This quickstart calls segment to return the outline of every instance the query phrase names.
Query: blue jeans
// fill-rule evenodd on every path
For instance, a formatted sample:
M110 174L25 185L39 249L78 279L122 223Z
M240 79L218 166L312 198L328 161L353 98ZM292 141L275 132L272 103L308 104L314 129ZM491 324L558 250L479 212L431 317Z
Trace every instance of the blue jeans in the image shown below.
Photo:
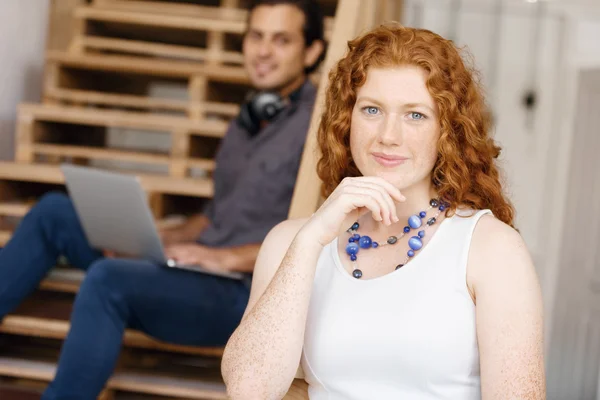
M76 298L71 318L71 328L61 350L56 376L43 395L44 400L95 399L112 373L119 355L124 330L128 327L140 330L160 340L183 345L212 346L223 346L240 321L249 297L248 283L182 270L175 270L140 260L105 259L99 251L92 249L86 239L70 199L66 195L52 193L44 196L24 218L11 239L0 253L0 319L15 309L24 298L35 290L39 283L54 265L60 255L65 255L72 265L88 271Z

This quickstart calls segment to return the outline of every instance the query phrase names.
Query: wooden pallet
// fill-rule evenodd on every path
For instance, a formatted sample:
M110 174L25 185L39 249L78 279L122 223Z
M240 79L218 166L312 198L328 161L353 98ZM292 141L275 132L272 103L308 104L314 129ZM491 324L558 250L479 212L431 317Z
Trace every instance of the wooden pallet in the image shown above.
M86 52L93 51L131 53L157 57L191 59L212 63L233 64L241 65L243 61L241 50L242 37L246 29L248 10L239 7L238 0L225 0L220 7L203 6L199 4L153 1L116 1L95 2L92 6L77 8L74 15L81 30L73 37L71 52ZM160 40L154 40L143 27L152 27L156 30L164 30ZM333 17L329 16L324 19L326 40L330 39ZM190 33L183 38L173 34L172 29L184 30ZM328 10L335 6L335 1L325 1ZM195 43L190 44L190 35L195 35L199 40ZM124 36L139 38L129 43ZM164 44L166 35L171 39L169 44ZM99 27L93 28L100 22L104 23ZM115 38L116 34L122 37Z
M64 178L59 166L53 165L25 164L10 162L0 162L0 246L4 245L8 240L17 224L39 197L50 191L65 191ZM147 194L150 207L157 220L157 224L168 223L173 220L162 221L164 218L174 214L183 215L192 214L200 211L205 201L213 196L213 183L211 178L179 178L137 173L142 186Z
M43 92L44 102L58 104L93 105L112 108L142 110L160 113L179 113L192 119L200 121L209 118L228 121L238 113L239 106L250 89L247 74L241 66L212 65L194 61L172 61L129 55L101 54L74 54L62 51L49 51L46 58L46 69ZM157 88L167 89L167 94L155 93Z
M23 104L19 106L15 158L19 163L50 163L54 164L68 160L75 160L80 163L95 160L130 162L151 167L163 165L170 176L179 177L189 176L191 169L200 170L209 175L215 168L214 156L220 139L225 134L228 124L222 121L205 120L201 121L194 121L187 118L110 110L100 110L51 105ZM107 147L106 138L107 130L101 128L121 128L126 131L133 130L139 135L143 132L162 132L170 137L170 151L143 150L138 148L115 148Z

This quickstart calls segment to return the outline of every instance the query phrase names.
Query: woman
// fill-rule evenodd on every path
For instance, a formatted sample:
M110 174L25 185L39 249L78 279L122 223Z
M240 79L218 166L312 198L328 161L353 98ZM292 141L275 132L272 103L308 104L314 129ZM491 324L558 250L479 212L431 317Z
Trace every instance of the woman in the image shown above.
M491 122L472 69L466 66L453 44L430 31L384 25L349 43L349 52L331 73L324 114L320 126L318 139L322 154L318 167L327 199L311 219L287 221L274 228L264 242L256 264L252 290L245 316L226 347L221 370L233 399L278 399L284 396L299 367L309 385L310 400L335 399L545 399L543 359L541 294L532 262L521 237L513 227L513 208L502 192L495 160L501 151L490 136Z

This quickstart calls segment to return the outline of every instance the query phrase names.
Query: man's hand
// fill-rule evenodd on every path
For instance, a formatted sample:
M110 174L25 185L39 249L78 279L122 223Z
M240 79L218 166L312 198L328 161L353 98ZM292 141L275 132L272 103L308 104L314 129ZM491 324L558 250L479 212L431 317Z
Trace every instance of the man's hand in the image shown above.
M205 228L210 224L208 218L201 214L199 214L191 217L183 223L175 226L167 226L159 227L158 229L163 245L167 247L179 243L194 242Z
M176 244L168 246L165 249L166 256L170 259L175 260L178 264L191 265L200 265L210 270L226 270L227 268L219 249L211 248L193 243L188 243L184 244Z

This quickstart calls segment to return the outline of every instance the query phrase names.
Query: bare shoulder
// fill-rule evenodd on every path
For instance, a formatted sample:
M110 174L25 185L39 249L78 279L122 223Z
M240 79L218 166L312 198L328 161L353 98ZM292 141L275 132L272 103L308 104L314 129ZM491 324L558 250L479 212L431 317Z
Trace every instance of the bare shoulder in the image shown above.
M266 289L280 265L290 245L299 231L309 218L302 219L293 219L284 221L275 226L269 233L263 242L258 255L253 274L251 291L246 313L250 311Z
M505 283L509 285L511 281L522 279L527 276L530 280L535 273L532 260L526 245L522 237L515 229L491 215L484 215L478 222L474 231L469 252L467 278L470 290L476 291L478 287L485 287L487 283L501 284Z

